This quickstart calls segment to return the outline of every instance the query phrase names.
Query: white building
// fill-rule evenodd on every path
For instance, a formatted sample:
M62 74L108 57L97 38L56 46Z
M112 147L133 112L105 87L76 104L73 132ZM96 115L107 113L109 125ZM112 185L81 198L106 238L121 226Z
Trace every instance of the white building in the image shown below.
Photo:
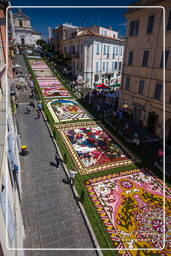
M88 86L93 88L94 84L102 82L107 83L112 83L119 82L121 78L121 73L123 56L124 46L124 40L118 38L118 32L105 28L97 26L93 26L85 29L74 26L70 27L72 25L63 24L63 25L54 30L54 48L61 53L71 58L72 73L74 78L82 77L82 80L87 83Z
M37 46L36 43L37 40L40 39L41 39L41 33L37 32L36 31L32 29L30 18L23 13L21 9L18 9L18 12L14 14L13 15L14 22L15 36L15 40L18 45L20 45L33 46L33 47Z

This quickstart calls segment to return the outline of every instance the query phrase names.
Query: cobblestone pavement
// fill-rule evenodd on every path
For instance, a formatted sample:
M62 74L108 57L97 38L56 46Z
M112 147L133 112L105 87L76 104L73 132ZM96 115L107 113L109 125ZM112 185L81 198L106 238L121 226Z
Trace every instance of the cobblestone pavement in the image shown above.
M30 114L24 114L25 110L25 105L29 100L28 91L18 93L18 100L19 106L17 110L17 119L19 131L21 138L21 143L28 145L29 153L25 156L21 156L21 169L22 189L21 193L22 201L22 210L26 232L25 248L93 248L93 244L82 216L75 200L71 189L69 185L63 183L61 179L67 178L61 165L57 169L53 164L55 161L55 148L46 125L41 115L41 119L35 119L36 115L36 111L32 110ZM96 251L82 251L84 250L74 251L69 250L67 251L34 251L28 250L26 252L26 256L47 256L51 255L70 256L76 256L80 255L85 256L97 256ZM18 62L18 64L23 65L21 57Z

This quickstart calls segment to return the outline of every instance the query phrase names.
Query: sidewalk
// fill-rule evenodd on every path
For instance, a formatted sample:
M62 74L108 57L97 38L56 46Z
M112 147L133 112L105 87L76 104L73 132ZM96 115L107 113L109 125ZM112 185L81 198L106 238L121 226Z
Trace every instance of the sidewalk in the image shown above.
M62 165L60 165L58 169L54 166L56 149L51 139L47 127L42 118L40 120L36 119L36 111L34 110L29 114L24 114L26 102L29 102L28 91L18 93L18 98L19 106L17 110L17 120L22 144L26 144L29 150L29 154L25 156L21 156L21 160L22 198L22 210L26 232L25 248L94 248L86 226L77 204L74 198L70 185L64 184L61 179L66 178ZM66 251L26 251L26 256L46 256L51 255L70 256L76 256L81 254L83 256L95 256L97 255L95 251Z

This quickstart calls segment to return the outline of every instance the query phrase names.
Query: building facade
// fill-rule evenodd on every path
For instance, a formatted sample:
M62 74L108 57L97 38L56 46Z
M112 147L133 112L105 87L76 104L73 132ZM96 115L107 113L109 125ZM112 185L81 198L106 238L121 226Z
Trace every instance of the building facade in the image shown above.
M41 33L37 32L36 31L32 29L31 23L31 19L23 13L21 9L18 9L18 12L14 14L13 15L14 23L15 37L15 41L18 45L35 47L36 45L37 47L36 42L37 40L41 39Z
M171 3L168 1L159 1L155 0L145 1L140 0L133 5L139 5L143 7L143 5L160 6L164 6L166 13L166 26L163 31L163 10L161 7L157 8L132 8L130 7L126 14L127 22L127 34L123 66L120 105L127 102L129 110L133 113L133 121L138 124L141 124L149 129L153 133L162 138L163 134L163 89L164 83L163 85L164 74L163 70L164 66L163 53L163 32L166 35L165 63L166 71L166 82L165 86L166 94L165 114L166 120L166 142L171 144L171 71L170 73L171 65Z
M87 86L93 88L95 84L101 83L112 84L120 81L124 48L124 40L118 38L118 32L105 28L97 26L93 26L88 28L84 28L72 27L71 29L66 26L64 27L60 27L56 29L56 34L61 35L58 37L56 37L55 46L54 48L62 54L70 58L73 77L78 80L78 78L86 83Z
M20 170L19 151L18 138L14 115L12 114L9 95L10 91L10 85L13 78L11 63L10 58L8 61L8 71L6 64L6 34L5 13L8 6L8 1L0 1L0 18L1 22L0 27L0 69L0 231L0 255L5 256L7 255L12 256L24 256L24 251L15 251L14 248L23 248L25 235L23 221L21 213L20 202L21 181L20 176ZM6 101L8 98L8 104Z

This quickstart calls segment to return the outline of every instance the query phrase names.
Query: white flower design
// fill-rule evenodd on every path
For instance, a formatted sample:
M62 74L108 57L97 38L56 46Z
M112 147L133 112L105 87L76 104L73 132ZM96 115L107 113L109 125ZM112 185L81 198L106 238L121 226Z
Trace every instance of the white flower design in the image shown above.
M105 194L109 193L110 189L106 187L106 184L105 186L102 182L101 184L98 184L95 188L97 192L101 194Z

